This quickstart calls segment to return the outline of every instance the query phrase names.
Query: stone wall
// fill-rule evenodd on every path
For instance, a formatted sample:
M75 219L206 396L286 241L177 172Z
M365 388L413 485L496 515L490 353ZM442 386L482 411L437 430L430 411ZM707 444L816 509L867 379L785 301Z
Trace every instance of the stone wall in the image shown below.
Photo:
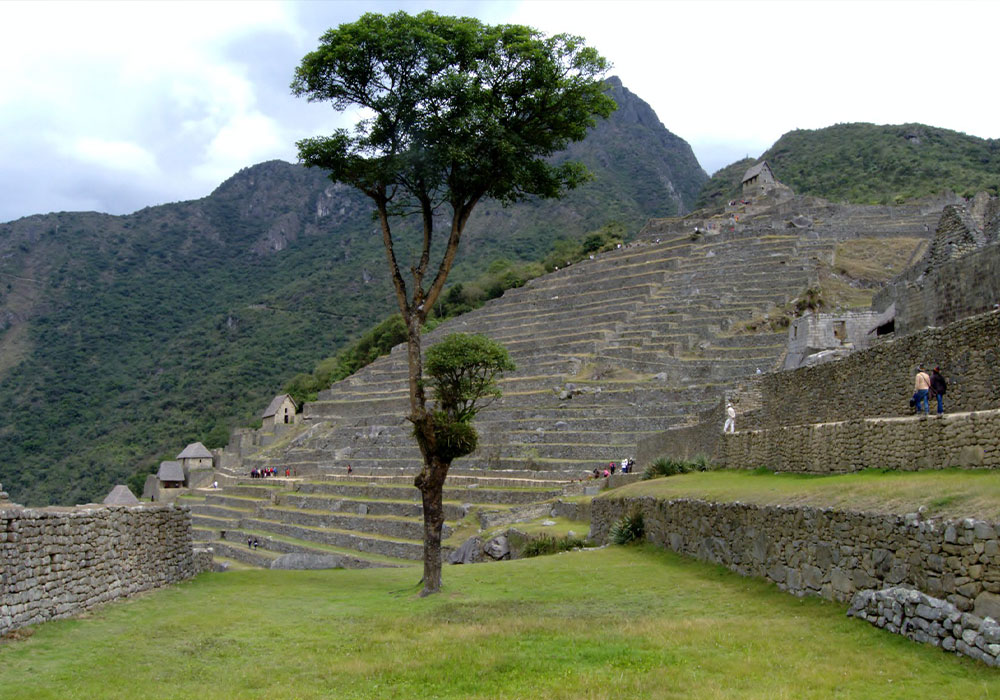
M992 309L994 304L1000 302L1000 245L992 244L957 260L948 261L916 280L899 280L888 286L875 297L873 306L888 308L889 304L896 304L895 327L897 334L908 334L929 326L941 326L965 317Z
M946 600L962 612L994 608L1000 588L1000 540L996 524L972 519L942 522L920 521L916 513L906 517L805 507L764 506L742 503L712 503L692 499L658 500L651 497L631 498L601 497L592 502L592 539L606 542L611 524L636 507L643 511L647 541L704 561L719 563L739 573L766 578L784 590L799 595L813 595L846 602L859 590L906 586Z
M940 365L949 385L945 400L946 412L961 412L1000 408L1000 312L990 312L954 323L944 328L930 328L921 332L884 342L835 362L753 377L748 383L757 383L754 393L759 395L760 410L743 412L737 400L737 430L769 428L875 417L904 416L908 411L908 401L913 391L916 364Z
M951 467L982 468L1000 468L1000 409L969 413L947 414L940 418L911 417L888 419L878 418L782 427L762 430L744 430L728 435L715 433L719 448L715 461L731 468L753 468L764 467L778 471L822 473L841 473L871 468L909 470L941 469Z
M905 587L893 587L888 589L858 591L851 602L847 615L865 620L878 627L921 643L926 643L963 655L975 658L991 666L997 666L1000 661L1000 626L995 619L960 611L949 603Z
M128 506L91 506L72 509L0 509L0 636L14 629L76 614L99 604L186 579L198 573L192 546L191 518L187 508L157 505Z

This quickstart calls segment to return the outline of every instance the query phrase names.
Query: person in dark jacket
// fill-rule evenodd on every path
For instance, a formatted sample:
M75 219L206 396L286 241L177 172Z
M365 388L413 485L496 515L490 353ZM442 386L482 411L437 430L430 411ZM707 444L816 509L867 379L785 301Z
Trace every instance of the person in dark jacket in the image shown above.
M936 398L937 404L937 413L939 416L943 415L943 396L946 392L947 388L947 384L943 376L941 375L939 367L935 367L930 378L930 392L932 396Z

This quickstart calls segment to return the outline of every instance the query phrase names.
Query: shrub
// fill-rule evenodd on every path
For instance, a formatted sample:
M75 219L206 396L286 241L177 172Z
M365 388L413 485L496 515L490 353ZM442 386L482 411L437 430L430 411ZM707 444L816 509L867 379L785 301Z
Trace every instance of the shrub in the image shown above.
M612 525L609 535L612 542L619 545L625 545L634 542L641 542L645 536L645 529L643 512L638 508L634 508Z
M526 544L523 551L523 557L527 558L556 553L589 546L593 543L581 537L571 536L555 537L547 534L543 534L535 538L529 540Z
M670 476L691 471L691 466L689 463L664 457L661 457L648 466L645 471L643 477L645 479L650 479L663 476Z
M676 474L687 473L693 471L705 471L713 469L714 466L706 455L700 454L693 459L686 461L680 460L676 460L664 457L659 458L646 468L643 475L643 479L650 479L663 476L671 476Z

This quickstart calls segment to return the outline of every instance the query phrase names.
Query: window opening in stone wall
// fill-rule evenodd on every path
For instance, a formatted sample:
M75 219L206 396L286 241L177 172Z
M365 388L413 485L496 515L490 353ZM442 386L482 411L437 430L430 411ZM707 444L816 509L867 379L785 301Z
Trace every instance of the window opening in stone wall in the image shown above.
M842 342L847 340L846 321L834 321L833 325L834 337Z

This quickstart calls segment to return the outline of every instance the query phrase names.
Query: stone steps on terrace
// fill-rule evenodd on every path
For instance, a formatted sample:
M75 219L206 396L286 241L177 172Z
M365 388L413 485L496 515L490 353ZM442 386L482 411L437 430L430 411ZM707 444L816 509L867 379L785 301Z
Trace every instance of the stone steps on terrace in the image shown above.
M369 516L393 516L407 518L422 518L422 506L419 502L405 501L350 499L337 496L294 493L287 496L282 501L287 507L304 509L308 511L357 513L363 508ZM462 505L455 503L444 503L443 508L446 521L457 521L464 517L467 509Z
M562 494L562 488L550 488L546 489L525 487L521 489L462 488L450 486L450 482L446 482L443 494L444 500L471 504L492 505L521 505L548 500ZM324 482L304 482L299 486L298 494L320 494L330 496L343 496L348 498L420 502L420 491L411 485L372 485L334 481Z
M268 568L272 560L283 554L296 553L336 555L341 558L343 568L362 568L406 566L412 564L412 558L385 555L375 551L366 552L321 541L322 537L312 540L283 533L280 524L272 523L277 527L263 527L258 529L253 525L262 524L266 526L273 525L268 521L249 522L250 526L226 532L224 538L213 543L213 549L225 547L224 556L234 558L249 564L263 568ZM251 549L247 546L247 538L258 540L259 547ZM258 564L252 564L251 560L255 555L263 558ZM250 552L241 559L236 550L242 553ZM289 526L288 530L295 530L294 526ZM382 549L391 549L390 545Z
M298 546L307 546L311 544L326 545L353 551L360 556L373 555L404 560L422 560L423 550L422 541L362 534L355 531L297 525L259 518L247 518L242 521L243 530L259 533L265 536L277 536L304 544Z
M313 528L372 533L390 538L422 541L423 533L423 525L422 514L415 517L406 517L390 515L378 516L371 514L346 513L281 506L269 506L261 509L256 516L260 519L293 525L299 525ZM442 532L442 539L447 539L452 534L452 527L445 522Z

